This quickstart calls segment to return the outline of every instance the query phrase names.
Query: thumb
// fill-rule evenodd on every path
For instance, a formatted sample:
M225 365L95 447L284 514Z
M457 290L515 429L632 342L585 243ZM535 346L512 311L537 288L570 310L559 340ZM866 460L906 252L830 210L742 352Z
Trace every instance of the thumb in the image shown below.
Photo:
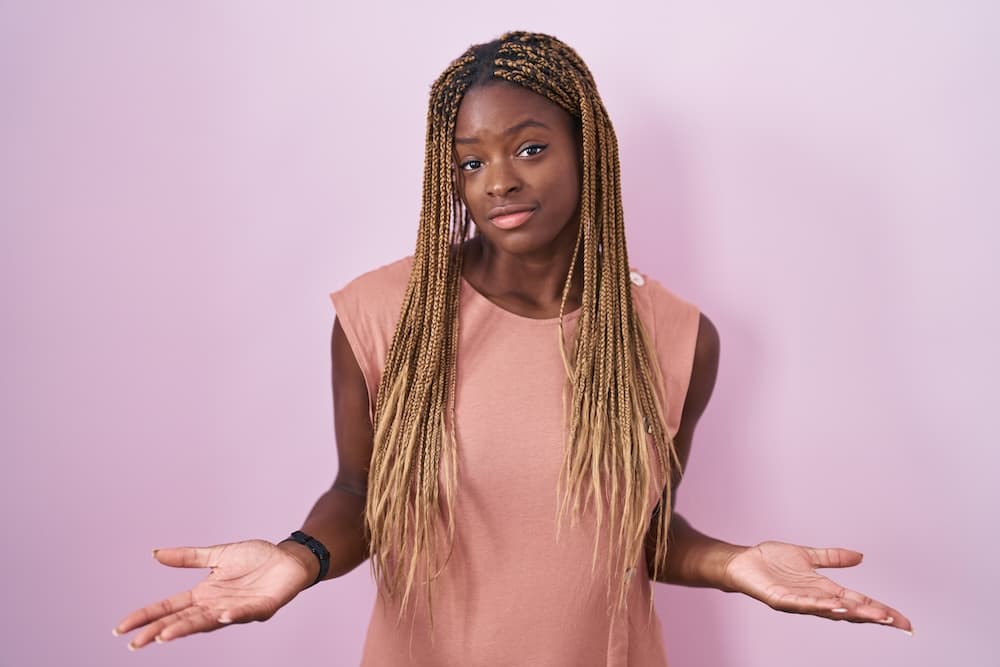
M178 547L153 549L153 558L162 564L173 567L200 568L214 567L218 564L219 556L224 545L217 545L208 547Z
M842 548L822 548L804 547L811 558L814 567L830 567L834 568L849 567L857 565L863 560L863 554L853 550Z

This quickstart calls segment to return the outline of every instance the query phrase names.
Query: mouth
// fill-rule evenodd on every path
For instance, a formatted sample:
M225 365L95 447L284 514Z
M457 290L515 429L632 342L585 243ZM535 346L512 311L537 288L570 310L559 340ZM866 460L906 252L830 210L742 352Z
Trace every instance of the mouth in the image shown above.
M507 230L513 229L521 226L527 222L537 208L535 206L527 205L510 205L496 207L490 210L487 217L493 225L499 228Z

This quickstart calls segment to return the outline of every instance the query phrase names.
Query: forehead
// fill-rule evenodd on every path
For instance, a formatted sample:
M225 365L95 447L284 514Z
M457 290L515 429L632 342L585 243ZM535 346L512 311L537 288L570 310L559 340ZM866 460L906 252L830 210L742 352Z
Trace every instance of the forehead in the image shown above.
M459 107L456 123L456 136L466 137L496 135L526 119L540 121L554 131L572 131L572 118L566 111L546 98L523 87L503 82L495 82L473 88L466 92Z

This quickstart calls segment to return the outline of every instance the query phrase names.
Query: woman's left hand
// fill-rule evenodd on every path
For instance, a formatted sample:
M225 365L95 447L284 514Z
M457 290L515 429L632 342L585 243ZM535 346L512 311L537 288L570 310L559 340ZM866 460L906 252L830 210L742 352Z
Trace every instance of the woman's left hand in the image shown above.
M815 548L774 541L767 541L740 551L727 562L724 575L727 589L744 593L779 611L814 615L835 620L877 623L898 628L912 634L912 624L902 613L861 593L848 589L815 571L816 568L855 566L862 561L862 553L842 548Z

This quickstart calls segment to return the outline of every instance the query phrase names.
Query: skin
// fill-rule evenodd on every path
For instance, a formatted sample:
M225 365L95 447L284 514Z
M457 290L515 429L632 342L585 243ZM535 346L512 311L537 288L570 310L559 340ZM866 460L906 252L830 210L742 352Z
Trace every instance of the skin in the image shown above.
M476 225L477 235L468 243L462 270L470 285L502 307L525 317L546 318L558 316L560 301L579 226L580 173L579 143L572 118L561 108L529 90L502 82L469 89L464 97L457 116L455 158L458 189ZM491 208L506 205L529 205L537 207L528 224L513 230L499 229L488 218ZM582 271L577 269L565 309L568 313L581 305Z
M561 108L533 92L506 84L492 84L468 90L460 107L456 127L456 183L477 227L477 236L467 244L463 274L476 289L502 307L525 317L546 318L556 317L577 231L580 178L579 140L572 118ZM706 587L746 594L777 610L856 622L875 622L912 632L912 625L902 613L817 573L816 568L853 566L861 562L862 554L844 548L816 548L771 541L751 546L736 546L700 533L675 511L672 516L668 556L660 581L682 585ZM139 629L128 645L131 649L237 623L267 620L317 578L318 561L306 547L289 541L276 545L262 539L203 547L183 547L154 550L153 558L167 566L210 568L210 573L193 588L129 613L113 629L115 636ZM368 557L362 519L373 438L365 379L337 318L331 336L332 382L339 467L334 484L317 500L301 529L326 545L332 555L328 580L350 572ZM675 444L683 469L690 455L694 430L711 397L718 372L720 344L718 331L709 318L701 314L692 375ZM496 205L529 204L536 208L527 225L505 231L490 223L489 213ZM566 304L566 313L579 307L583 273L578 270ZM647 536L647 560L652 559L652 533ZM671 483L675 491L682 475L678 471Z
M862 593L846 588L816 571L817 568L837 568L858 565L864 556L859 552L843 548L817 548L767 540L751 547L733 545L698 532L680 513L673 512L668 543L668 556L658 581L696 587L711 587L727 592L741 592L779 611L814 615L833 620L877 623L902 630L912 635L912 624L901 612ZM675 443L682 470L689 460L695 428L711 397L717 376L720 354L719 332L709 318L701 313L692 374ZM647 538L647 563L652 563L655 532L652 523ZM683 472L677 471L672 481L673 500Z

